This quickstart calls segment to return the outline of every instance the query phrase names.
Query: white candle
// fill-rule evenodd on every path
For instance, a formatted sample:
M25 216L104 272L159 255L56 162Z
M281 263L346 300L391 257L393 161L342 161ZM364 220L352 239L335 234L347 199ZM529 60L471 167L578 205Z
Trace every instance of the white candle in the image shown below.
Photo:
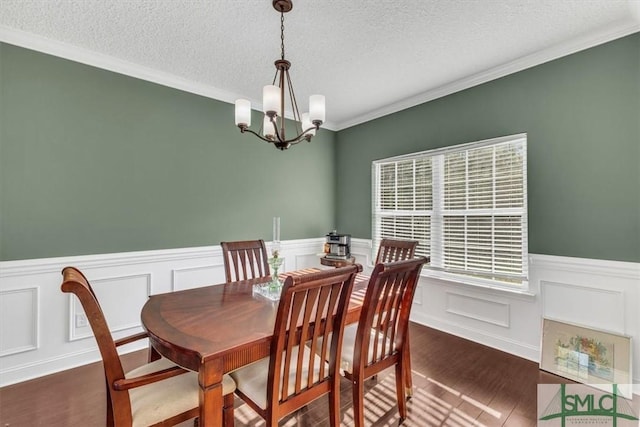
M273 241L275 242L279 242L280 240L280 217L273 217Z

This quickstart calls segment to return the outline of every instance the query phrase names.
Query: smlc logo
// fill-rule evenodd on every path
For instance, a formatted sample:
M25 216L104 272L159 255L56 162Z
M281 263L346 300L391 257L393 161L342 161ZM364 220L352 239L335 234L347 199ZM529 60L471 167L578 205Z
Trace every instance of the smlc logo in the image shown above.
M617 385L613 385L610 393L592 389L583 385L570 385L572 393L565 384L555 385L539 385L538 401L540 405L545 394L549 396L549 387L543 390L542 386L560 387L547 404L543 412L539 414L539 421L555 421L555 425L560 422L561 427L565 427L568 420L571 425L604 425L616 427L640 425L639 419L630 402L621 396ZM539 425L552 425L545 423L539 423Z

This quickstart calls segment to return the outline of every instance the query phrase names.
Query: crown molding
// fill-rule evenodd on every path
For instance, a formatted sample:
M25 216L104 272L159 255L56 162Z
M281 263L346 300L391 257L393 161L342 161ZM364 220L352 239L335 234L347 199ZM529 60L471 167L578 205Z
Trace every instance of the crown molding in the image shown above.
M135 78L224 102L234 104L236 99L245 97L245 96L213 87L213 86L191 81L173 74L164 72L97 52L2 25L0 25L0 42L6 43L47 54ZM335 124L326 121L321 128L335 131ZM261 103L251 100L254 111L261 111ZM292 120L292 114L288 113L286 117Z
M97 52L5 26L0 25L0 41L25 48L106 70L173 88L222 101L232 103L238 98L236 94L210 86L190 81L181 77L137 64Z
M338 131L467 89L546 62L620 38L640 31L640 15L631 20L618 25L613 25L598 32L581 37L517 59L506 64L483 71L423 93L394 103L342 122L326 122L322 128L334 131ZM0 24L0 42L6 43L33 50L165 86L225 102L233 104L241 95L200 83L194 82L181 77L93 51L6 26ZM255 109L260 110L261 104L252 100Z
M416 106L496 79L572 54L584 50L627 36L640 31L640 11L638 18L625 24L612 26L598 32L583 36L522 57L510 62L469 76L439 87L388 105L337 124L338 131ZM638 2L638 9L640 9L640 2Z

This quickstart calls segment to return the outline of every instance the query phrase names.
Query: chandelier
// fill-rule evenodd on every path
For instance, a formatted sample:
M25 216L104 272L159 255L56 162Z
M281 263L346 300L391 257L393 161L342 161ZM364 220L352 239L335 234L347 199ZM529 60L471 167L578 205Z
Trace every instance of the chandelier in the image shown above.
M273 143L277 149L284 150L304 140L310 141L325 120L325 97L321 95L311 95L309 99L309 112L300 115L289 72L292 63L285 59L284 38L284 14L290 11L293 6L291 0L273 0L272 4L275 10L281 13L281 58L274 62L276 71L272 84L263 87L263 103L264 117L261 130L257 132L250 129L251 123L251 104L249 100L239 98L235 103L235 122L242 133L248 132L269 143ZM288 93L292 109L296 136L287 139L285 135L285 121L284 117L286 92Z

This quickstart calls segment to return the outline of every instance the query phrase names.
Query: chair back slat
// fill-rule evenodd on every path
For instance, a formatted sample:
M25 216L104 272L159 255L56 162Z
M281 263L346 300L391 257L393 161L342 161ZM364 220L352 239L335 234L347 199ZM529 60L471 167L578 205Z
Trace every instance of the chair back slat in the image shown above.
M318 294L318 302L317 307L318 307L311 320L314 325L323 325L323 314L327 312L329 306L333 306L337 305L330 299L332 293L330 288L323 288ZM310 348L310 354L318 354L315 352L320 342L322 343L321 334L328 335L332 329L332 322L326 323L325 321L325 328L319 327L314 327L311 331L312 334L310 338L311 345ZM324 377L327 375L327 371L325 363L318 363L317 369L319 370L319 377ZM313 359L313 371L317 370L316 369L315 363L317 363L317 359Z
M381 240L375 262L375 264L393 262L413 258L415 253L415 250L419 242L416 240L406 240L386 238Z
M313 343L313 335L315 335L311 322L311 317L314 311L321 311L324 309L318 305L318 298L321 288L312 288L307 293L304 312L302 320L302 325L300 342L304 343L308 342ZM299 393L302 388L303 380L302 376L304 360L305 355L303 351L298 351L296 371L295 394ZM313 383L313 376L315 365L315 358L310 358L307 378L304 379L307 386ZM328 287L324 289L329 289Z
M225 271L226 281L230 282L265 277L270 275L266 246L264 240L258 240L229 242L221 242Z
M321 271L294 277L289 275L285 280L277 313L271 347L271 355L269 369L269 384L267 392L268 411L279 411L279 407L291 407L312 397L328 392L332 386L338 387L339 376L337 370L339 353L342 342L342 335L350 296L356 274L362 270L360 264L341 268ZM329 367L325 366L325 362L318 358L316 349L322 349L322 354L330 354Z
M323 332L329 335L333 330L333 323L327 321L325 331L320 328L314 328L311 344L311 354L327 354L327 348L329 344L329 340L321 340L319 335ZM322 324L323 318L323 313L327 312L327 303L330 306L335 306L335 301L329 299L332 297L337 298L336 293L332 293L330 288L323 288L320 293L318 305L319 309L316 310L314 321L314 325L318 324ZM326 364L321 363L319 367L319 376L322 378L326 376ZM318 345L319 343L321 347L321 352L317 353Z

